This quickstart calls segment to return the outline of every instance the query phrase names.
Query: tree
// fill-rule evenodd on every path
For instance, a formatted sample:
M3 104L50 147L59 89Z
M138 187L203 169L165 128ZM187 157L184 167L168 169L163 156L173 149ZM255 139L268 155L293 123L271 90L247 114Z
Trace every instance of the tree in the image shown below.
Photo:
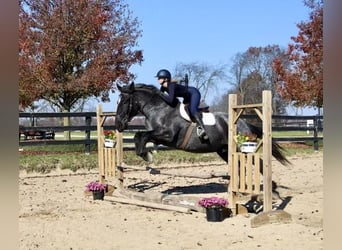
M90 97L98 97L105 101L109 101L109 91L114 92L118 81L127 82L134 78L129 72L130 66L143 60L142 51L133 49L137 46L137 40L141 35L138 19L132 17L127 5L122 3L122 0L19 0L20 4L19 23L19 102L22 107L26 107L36 100L43 99L59 107L60 111L71 111L75 104Z
M290 67L284 64L280 58L275 59L273 66L278 75L277 84L279 93L287 102L292 104L296 107L310 107L314 106L319 108L323 106L323 0L305 0L304 4L312 9L310 16L310 20L307 22L302 22L297 25L299 32L297 36L291 38L294 42L294 44L289 44L287 53L290 63Z
M278 45L269 45L265 47L250 47L243 53L237 53L233 60L233 64L230 70L231 74L231 83L233 87L230 92L237 94L239 103L244 104L262 103L262 90L271 90L273 103L272 108L274 114L281 114L285 113L285 104L277 92L275 84L276 79L276 75L272 67L273 62L275 58L281 58L284 62L286 61L285 54L285 50L280 48Z
M189 79L189 84L199 89L201 93L202 101L204 101L208 94L209 90L216 89L217 82L225 79L224 66L213 66L203 63L202 64L196 63L187 63L189 64L182 63L178 63L175 68L175 77L180 79L184 78L185 74L187 74Z

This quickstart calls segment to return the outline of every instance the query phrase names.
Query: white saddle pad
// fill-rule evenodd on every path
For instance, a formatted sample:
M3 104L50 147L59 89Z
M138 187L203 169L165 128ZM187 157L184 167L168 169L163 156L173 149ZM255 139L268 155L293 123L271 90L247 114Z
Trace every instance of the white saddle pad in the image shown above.
M208 112L203 112L202 114L202 118L204 125L215 125L216 121L214 115L212 113ZM182 103L181 102L180 109L180 113L182 117L183 118L188 121L191 122L191 120L189 116L185 110L185 105Z

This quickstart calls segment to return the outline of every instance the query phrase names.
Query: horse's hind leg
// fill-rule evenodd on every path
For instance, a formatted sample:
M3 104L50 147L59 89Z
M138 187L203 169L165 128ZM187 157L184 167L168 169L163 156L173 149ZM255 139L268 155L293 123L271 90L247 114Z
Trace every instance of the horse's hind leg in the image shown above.
M146 144L149 140L150 136L149 136L148 132L137 132L134 137L135 147L136 154L141 157L146 161L151 162L153 161L153 157L151 151L150 153L146 147Z
M223 147L217 151L217 153L224 161L228 163L228 153L227 146L225 147Z
M277 198L281 200L284 200L280 195L279 191L277 191L278 186L276 182L273 179L272 181L272 191L273 197ZM263 159L260 159L260 174L264 175L263 174Z

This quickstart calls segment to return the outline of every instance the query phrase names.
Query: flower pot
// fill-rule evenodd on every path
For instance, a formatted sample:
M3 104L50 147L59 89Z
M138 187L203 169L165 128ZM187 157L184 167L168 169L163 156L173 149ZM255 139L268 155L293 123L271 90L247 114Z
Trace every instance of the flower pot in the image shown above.
M244 153L254 153L256 149L257 145L257 143L255 142L246 142L242 143L242 144L240 148L240 151Z
M104 199L105 191L106 190L94 190L93 192L92 190L93 196L93 200L102 200Z
M223 221L224 218L223 213L223 208L221 207L209 207L207 208L206 209L206 215L207 221L214 222L219 222Z
M104 144L105 147L111 148L115 147L116 143L117 142L111 139L105 139Z

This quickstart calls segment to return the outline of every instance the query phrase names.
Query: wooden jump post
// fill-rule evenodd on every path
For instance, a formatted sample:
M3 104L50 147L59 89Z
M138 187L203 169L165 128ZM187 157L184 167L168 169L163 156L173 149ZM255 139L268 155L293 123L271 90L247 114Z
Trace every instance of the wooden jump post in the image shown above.
M123 182L123 175L122 168L118 167L122 165L123 159L123 148L122 144L123 142L122 133L116 131L116 145L112 148L108 148L104 146L104 139L105 139L103 127L107 117L115 117L116 113L112 112L102 112L102 106L98 104L97 109L97 127L98 149L98 155L99 177L99 181L104 184L109 177L114 177L116 183L115 184L121 187Z
M229 109L228 150L228 171L230 178L228 189L228 193L230 202L230 208L234 214L238 214L237 203L237 194L241 193L253 195L259 195L263 191L263 211L267 212L272 210L272 138L271 134L272 126L271 91L265 90L262 93L262 104L237 105L237 94L229 94ZM237 121L246 109L252 109L262 121L262 129L263 135L257 146L257 149L255 153L245 153L237 152L237 143L236 139L237 131ZM260 174L261 166L262 168L263 178L261 178ZM259 153L259 149L262 144L262 153ZM263 184L263 190L260 188Z
M259 195L262 190L263 196L263 212L252 218L251 223L252 228L271 223L288 223L292 220L291 215L283 210L272 210L272 110L271 91L265 89L262 93L262 104L237 105L237 98L236 94L229 94L229 106L228 153L228 171L230 178L228 189L228 193L230 201L230 208L234 214L239 213L239 208L244 207L237 204L237 194L241 193L253 195ZM237 143L236 139L237 127L237 123L239 118L243 113L245 109L252 109L262 121L262 139L260 140L254 153L243 153L237 152ZM259 149L262 144L262 154ZM259 177L262 172L263 178Z

